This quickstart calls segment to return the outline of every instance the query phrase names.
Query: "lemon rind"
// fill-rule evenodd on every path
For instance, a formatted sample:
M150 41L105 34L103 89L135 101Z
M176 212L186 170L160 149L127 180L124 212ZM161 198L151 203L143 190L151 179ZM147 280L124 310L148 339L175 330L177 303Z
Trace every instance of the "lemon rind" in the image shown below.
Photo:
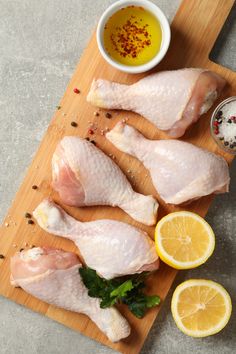
M227 324L230 318L232 311L232 302L230 296L224 287L220 284L210 280L202 279L190 279L178 285L173 294L171 302L171 309L172 315L177 326L183 333L189 336L199 338L210 336L220 332ZM190 330L185 327L182 323L177 311L178 298L181 291L191 286L208 286L218 291L223 297L225 301L226 307L226 311L224 316L220 322L216 326L205 331Z

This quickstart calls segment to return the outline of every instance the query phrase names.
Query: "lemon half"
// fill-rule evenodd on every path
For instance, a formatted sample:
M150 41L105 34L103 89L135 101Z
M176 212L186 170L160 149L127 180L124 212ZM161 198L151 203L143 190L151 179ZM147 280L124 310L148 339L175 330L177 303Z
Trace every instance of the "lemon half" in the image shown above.
M206 262L206 260L210 257L214 250L215 244L215 236L213 231L209 224L201 217L194 213L186 211L177 212L171 213L161 219L156 226L155 235L155 241L157 252L162 261L163 261L172 267L178 269L188 269L197 267Z
M204 337L215 334L222 330L228 322L231 315L232 307L231 299L227 291L219 284L209 280L197 279L193 279L181 283L175 290L172 298L171 307L172 314L178 328L184 333L193 337Z

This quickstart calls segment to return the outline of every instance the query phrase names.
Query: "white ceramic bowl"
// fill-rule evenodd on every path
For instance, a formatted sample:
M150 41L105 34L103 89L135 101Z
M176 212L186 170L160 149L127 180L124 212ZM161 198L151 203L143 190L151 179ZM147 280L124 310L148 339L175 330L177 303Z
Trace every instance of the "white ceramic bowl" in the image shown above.
M165 55L169 47L171 35L170 28L167 18L159 7L155 5L151 2L147 0L120 0L108 7L101 17L99 21L96 34L97 36L97 43L101 54L108 63L114 67L124 72L131 73L138 73L145 72L151 69L157 65L161 61ZM162 32L162 41L160 49L156 56L148 62L144 64L137 66L130 66L119 63L109 56L104 47L103 38L104 31L104 27L110 17L116 12L120 9L131 5L136 6L140 6L152 13L158 20L160 24Z

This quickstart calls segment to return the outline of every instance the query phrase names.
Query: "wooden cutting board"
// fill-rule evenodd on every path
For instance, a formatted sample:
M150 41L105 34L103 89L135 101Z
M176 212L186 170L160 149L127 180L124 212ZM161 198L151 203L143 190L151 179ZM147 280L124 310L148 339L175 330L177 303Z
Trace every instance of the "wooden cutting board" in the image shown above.
M151 124L143 118L133 113L121 112L112 112L112 119L105 118L104 111L100 111L98 117L93 116L96 109L86 102L86 96L93 78L104 78L124 83L133 83L143 75L130 75L122 73L112 68L103 60L98 51L94 34L88 45L60 103L61 109L56 111L41 144L0 230L0 253L5 255L5 260L0 259L0 294L47 316L104 344L123 353L131 354L139 352L161 307L150 310L144 319L140 320L136 318L121 307L121 311L126 316L132 327L132 333L128 339L116 344L111 343L86 316L73 313L52 307L30 296L22 290L11 287L9 280L9 258L26 243L39 246L46 245L62 248L69 251L77 251L74 245L69 241L50 235L43 231L36 225L28 225L24 216L25 212L32 212L42 199L50 195L59 202L58 196L50 188L51 174L51 157L58 142L64 135L77 135L81 137L88 137L89 122L95 122L101 129L112 128L118 120L129 117L129 123L135 126L147 137L153 139L166 138L165 134L153 128ZM201 67L211 69L225 77L229 84L222 98L236 94L236 74L231 71L212 62L208 58L209 53L233 4L234 0L184 0L181 5L172 23L172 36L171 45L167 55L157 69L161 70L188 67ZM158 196L153 187L149 176L141 164L133 158L119 152L106 141L105 137L97 133L92 137L100 148L108 154L114 154L116 162L130 178L131 183L138 192ZM138 226L145 230L153 237L154 228L138 224L122 211L117 208L104 207L76 208L64 207L67 211L80 220L91 220L105 218L121 220ZM209 120L212 110L208 114L201 118L199 122L190 129L185 136L185 140L208 149L224 156L230 164L232 156L222 153L210 137ZM150 293L159 295L164 300L176 274L176 270L161 264L160 270L149 280L148 289ZM193 211L205 216L212 200L211 196L200 199L184 208ZM164 205L161 201L159 219L167 213L182 208ZM76 94L72 91L76 86L81 90L81 94ZM71 126L71 121L76 121L78 125L77 129ZM37 191L31 188L34 184L38 186ZM132 171L129 175L127 169Z

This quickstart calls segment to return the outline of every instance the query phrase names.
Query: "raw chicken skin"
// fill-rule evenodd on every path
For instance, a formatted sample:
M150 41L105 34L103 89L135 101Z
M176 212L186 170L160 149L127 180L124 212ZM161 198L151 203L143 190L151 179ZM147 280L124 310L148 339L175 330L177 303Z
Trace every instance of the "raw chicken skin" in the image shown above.
M80 263L77 256L73 253L67 252L61 250L42 247L35 248L16 253L11 259L11 283L15 286L19 286L28 293L49 304L68 310L84 314L90 317L92 321L96 323L99 328L111 341L115 342L127 337L130 333L130 326L124 317L114 307L105 309L100 309L100 299L89 297L87 289L83 283L79 273Z
M143 271L149 271L157 269L159 265L159 260L155 248L155 244L145 232L128 224L122 222L111 220L99 220L87 222L79 222L69 215L60 207L51 200L45 199L36 209L33 214L40 226L46 231L55 235L65 237L75 242L80 251L85 262L90 268L95 269L100 276L109 279L129 274L140 273Z
M150 172L154 186L162 199L167 203L178 204L193 200L212 193L223 193L228 191L230 179L228 166L225 160L221 157L211 152L188 143L176 140L166 140L152 141L145 138L134 128L119 122L111 131L106 134L107 139L115 145L120 150L138 158Z
M203 69L189 68L172 71L165 71L152 74L144 78L132 85L124 85L100 79L93 81L87 99L93 105L109 109L121 109L130 110L140 114L150 121L158 128L165 131L172 137L179 137L183 135L188 127L199 119L200 115L208 111L222 90L225 84L225 80L217 74Z
M127 179L118 166L100 150L87 140L76 137L67 136L63 138L57 147L52 160L53 181L52 186L59 194L62 201L66 204L72 206L82 206L103 205L118 206L136 220L147 225L152 225L156 223L158 205L157 201L151 196L145 196L134 191Z

